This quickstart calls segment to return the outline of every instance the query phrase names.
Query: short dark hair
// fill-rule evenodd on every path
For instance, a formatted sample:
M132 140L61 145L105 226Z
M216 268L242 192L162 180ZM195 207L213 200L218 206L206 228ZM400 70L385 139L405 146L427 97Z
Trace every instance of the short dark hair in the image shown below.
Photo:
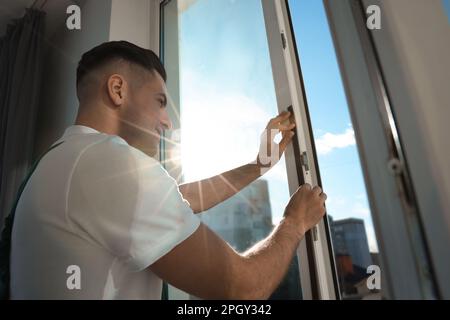
M101 44L84 53L78 64L76 82L77 86L86 75L93 70L115 59L122 59L128 62L136 64L152 72L157 71L165 81L167 77L165 69L157 55L151 50L142 48L136 45L126 41L109 41Z

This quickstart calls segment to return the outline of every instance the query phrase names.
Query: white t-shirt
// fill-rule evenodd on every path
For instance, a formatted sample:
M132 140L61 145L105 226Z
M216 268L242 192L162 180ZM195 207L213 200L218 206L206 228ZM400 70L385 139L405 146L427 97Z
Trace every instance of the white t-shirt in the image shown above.
M25 187L16 210L12 236L11 269L11 299L161 299L162 280L147 268L194 232L200 224L200 220L182 197L176 183L157 161L130 145L119 136L105 134L85 126L75 125L67 128L63 136L56 142L65 141L47 153L42 159Z

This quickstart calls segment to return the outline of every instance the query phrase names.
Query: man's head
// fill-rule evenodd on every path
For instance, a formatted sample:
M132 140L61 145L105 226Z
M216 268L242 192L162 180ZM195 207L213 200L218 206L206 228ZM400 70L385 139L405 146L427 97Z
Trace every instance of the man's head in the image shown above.
M77 95L80 102L80 107L76 123L90 126L105 133L119 135L132 145L152 156L156 154L162 130L170 128L171 124L166 111L167 95L165 84L166 74L164 67L154 52L137 46L125 41L111 41L100 45L83 54L77 69Z

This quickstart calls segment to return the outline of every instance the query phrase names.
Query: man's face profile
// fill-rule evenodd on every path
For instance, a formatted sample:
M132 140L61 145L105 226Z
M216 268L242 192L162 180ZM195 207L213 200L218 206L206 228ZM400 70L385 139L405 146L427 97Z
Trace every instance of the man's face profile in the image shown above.
M140 150L151 156L157 155L159 144L163 131L171 128L171 123L166 109L167 103L167 93L165 83L162 77L156 72L151 73L147 72L149 74L144 77L136 77L127 83L124 89L127 91L123 100L123 105L120 107L119 118L121 130L120 135Z

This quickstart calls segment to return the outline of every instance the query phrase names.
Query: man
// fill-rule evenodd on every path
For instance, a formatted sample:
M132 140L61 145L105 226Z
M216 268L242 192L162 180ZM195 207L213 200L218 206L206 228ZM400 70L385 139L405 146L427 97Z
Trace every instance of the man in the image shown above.
M157 161L152 158L156 155L162 131L170 128L171 124L166 111L167 99L165 86L166 74L160 61L154 53L124 41L103 43L83 55L77 70L77 93L79 100L79 111L74 125L67 128L64 134L41 160L27 184L18 203L12 232L10 293L12 299L160 299L163 279L178 288L201 298L252 299L264 299L270 296L282 279L305 232L320 221L324 214L325 195L320 188L307 185L300 187L288 203L282 220L269 236L244 253L238 253L201 222L195 214L212 207L228 198L259 177L263 169L274 165L259 154L254 162L205 180L178 186ZM289 117L287 112L271 120L266 129L280 130L284 136L276 148L273 141L262 141L262 150L266 149L271 159L279 159L292 137L293 125L284 124ZM279 148L277 158L270 154Z

